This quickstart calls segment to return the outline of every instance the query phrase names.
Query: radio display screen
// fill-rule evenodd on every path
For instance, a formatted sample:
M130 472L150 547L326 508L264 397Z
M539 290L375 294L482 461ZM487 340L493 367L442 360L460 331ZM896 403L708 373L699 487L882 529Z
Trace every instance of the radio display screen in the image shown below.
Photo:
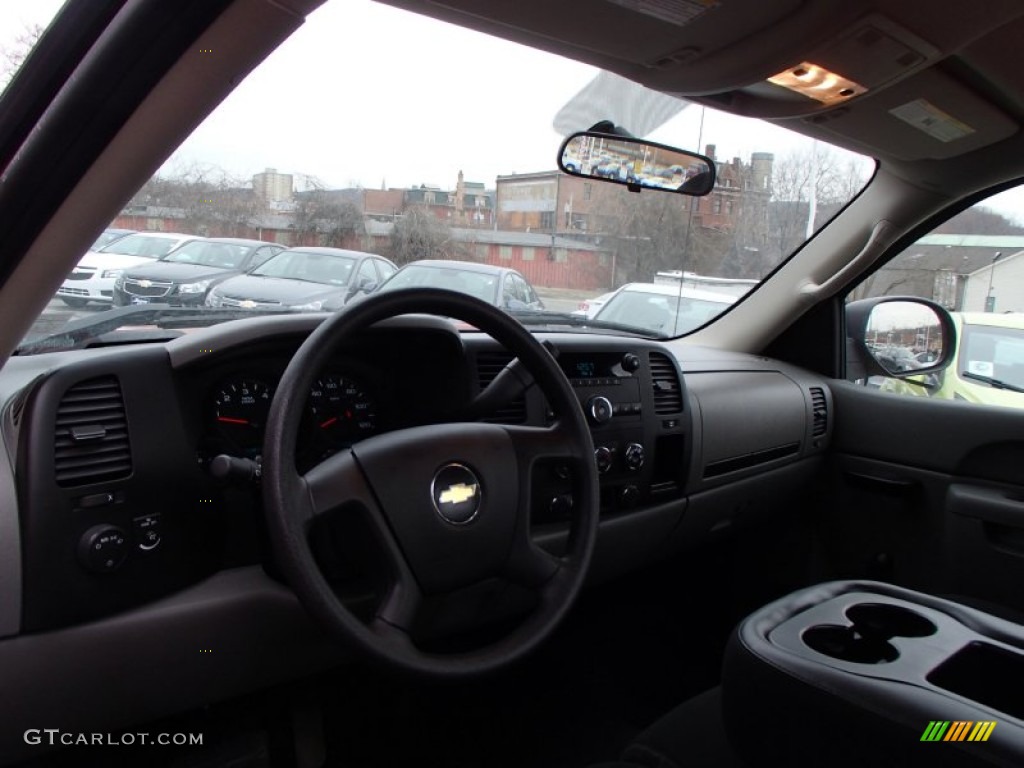
M559 358L559 363L568 378L575 380L595 379L621 377L624 373L619 365L621 355L615 354L587 354L563 353Z

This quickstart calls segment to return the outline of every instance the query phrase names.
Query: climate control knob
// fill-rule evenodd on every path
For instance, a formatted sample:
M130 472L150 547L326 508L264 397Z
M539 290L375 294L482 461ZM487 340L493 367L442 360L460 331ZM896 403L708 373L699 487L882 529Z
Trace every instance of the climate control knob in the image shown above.
M612 404L608 398L603 396L594 396L589 399L587 409L588 415L593 423L599 425L608 422L614 416L614 410Z
M600 473L607 473L612 467L614 455L611 449L606 446L599 446L594 452L597 468Z
M642 445L636 442L627 444L624 451L624 461L628 469L634 471L638 471L643 467L645 459L645 452Z
M621 363L620 363L623 370L630 373L636 372L640 367L640 359L635 353L627 352L623 357Z

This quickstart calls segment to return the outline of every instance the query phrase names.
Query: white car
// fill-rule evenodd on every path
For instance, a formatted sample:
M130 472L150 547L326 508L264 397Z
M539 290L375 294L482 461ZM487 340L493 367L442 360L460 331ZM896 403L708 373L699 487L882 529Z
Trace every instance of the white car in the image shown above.
M187 242L199 239L195 236L178 233L151 232L132 234L120 239L97 251L89 251L74 268L57 291L57 295L64 303L73 308L81 308L93 301L112 305L114 284L125 269L143 264L163 256Z
M736 301L736 297L714 292L654 283L631 283L620 287L598 310L592 319L642 329L673 336L695 330L726 310Z
M602 307L615 293L615 291L611 291L597 297L581 301L577 309L572 312L573 315L584 316L589 319L594 317Z

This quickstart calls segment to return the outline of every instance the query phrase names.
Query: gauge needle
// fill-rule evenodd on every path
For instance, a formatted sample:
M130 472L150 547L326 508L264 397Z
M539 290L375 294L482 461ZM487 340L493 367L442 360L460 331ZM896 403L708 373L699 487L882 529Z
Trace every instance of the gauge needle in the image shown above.
M323 430L327 428L338 421L338 418L335 416L321 423L320 426Z
M245 425L249 424L248 420L230 417L222 416L218 416L217 419L220 422L232 424Z

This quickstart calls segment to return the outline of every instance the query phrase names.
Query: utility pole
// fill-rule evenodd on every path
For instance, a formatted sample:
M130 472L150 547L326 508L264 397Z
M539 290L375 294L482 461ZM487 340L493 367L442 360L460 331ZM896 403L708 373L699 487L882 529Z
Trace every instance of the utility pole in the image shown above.
M993 283L995 267L996 262L1001 258L1001 251L997 251L993 257L990 266L990 270L988 286L985 302L985 312L992 313L995 311L995 297L993 294Z

